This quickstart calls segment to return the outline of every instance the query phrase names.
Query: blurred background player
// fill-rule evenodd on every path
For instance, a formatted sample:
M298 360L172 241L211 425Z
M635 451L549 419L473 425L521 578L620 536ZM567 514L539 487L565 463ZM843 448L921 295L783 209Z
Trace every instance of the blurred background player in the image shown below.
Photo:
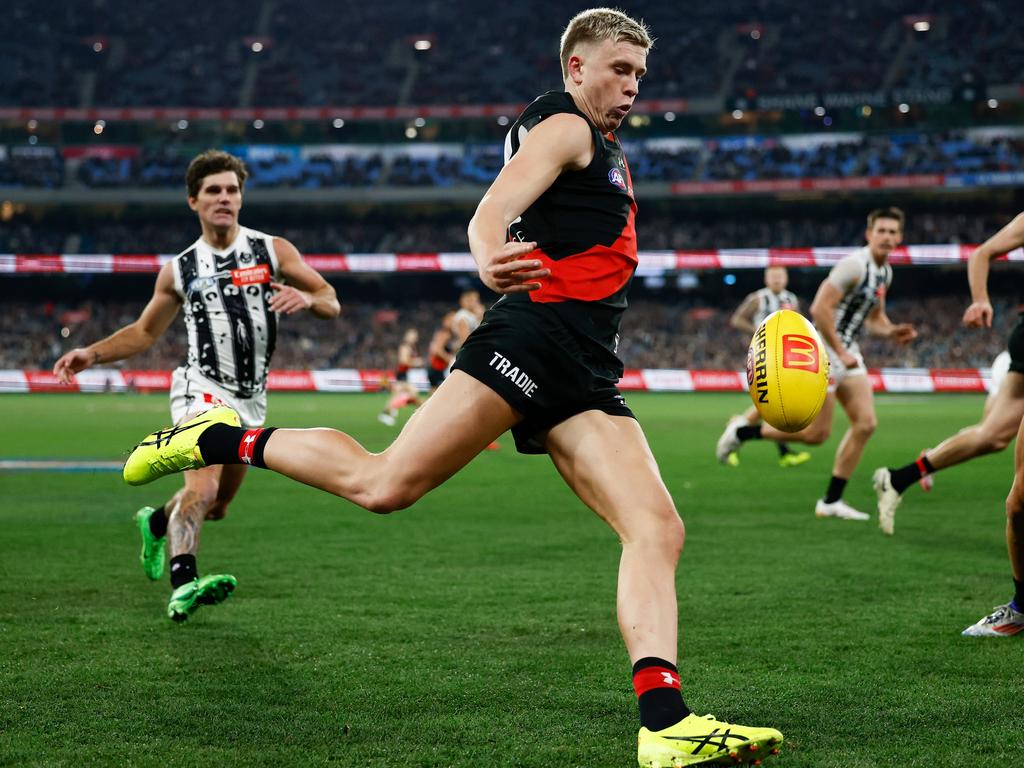
M771 314L781 309L789 309L799 312L799 301L795 294L787 290L788 272L785 266L768 266L764 272L765 287L747 295L731 316L730 325L744 334L748 341L762 321ZM811 458L810 453L805 451L793 452L784 440L776 443L780 455L779 464L783 467L795 466L806 462ZM754 426L761 422L760 414L752 404L743 415L732 418L729 422L736 421L738 426ZM726 463L732 466L739 466L739 457L737 451L731 451L726 458Z
M423 362L416 348L419 341L418 330L411 328L406 330L398 349L394 380L389 382L389 398L384 410L378 415L378 420L390 426L394 425L400 409L406 405L417 406L420 402L416 388L408 379L408 372L410 368L422 366Z
M479 326L485 312L485 308L481 302L479 292L475 289L467 289L462 292L459 299L459 308L455 313L452 323L453 338L452 343L452 351L457 353L471 333Z
M446 378L451 364L454 358L452 348L454 336L453 331L453 323L456 311L448 311L442 317L440 325L436 328L431 338L428 348L428 363L426 371L431 393L437 390Z
M99 342L67 352L55 364L53 373L68 385L77 373L93 366L127 359L150 348L166 331L182 306L188 333L188 362L174 371L170 393L171 415L176 425L213 406L225 404L233 408L245 426L262 426L266 412L266 382L277 333L277 315L307 310L322 318L334 318L341 312L333 288L303 260L291 242L240 225L238 220L247 171L240 158L212 149L193 158L186 175L189 207L196 213L203 233L190 247L160 268L153 295L137 320ZM168 616L177 622L186 619L201 605L215 604L226 598L237 585L234 577L226 574L199 576L196 559L203 521L223 519L245 476L246 465L208 467L184 473L184 487L160 508L144 507L135 514L143 542L141 560L148 578L160 580L166 563L165 538L170 552L172 593L167 608Z
M987 419L996 401L998 393L1008 373L1011 360L1009 350L1003 350L993 360L990 367L989 383L983 408L982 421ZM928 472L921 475L918 482L922 489L927 492L931 491L934 485L934 476ZM917 459L921 460L932 448L922 450Z
M1017 433L1024 415L1024 313L1021 313L1008 339L1007 350L1010 360L1008 369L979 423L963 429L909 464L896 468L880 468L874 472L873 481L878 501L879 518L889 520L890 533L894 527L894 515L905 491L922 477L977 457L1004 450ZM1022 213L975 250L968 261L968 274L973 302L964 314L964 324L970 327L991 327L993 311L988 292L988 274L991 261L1024 244L1024 213Z
M877 424L871 383L856 340L864 327L873 335L906 344L918 336L912 324L893 324L885 313L885 298L893 277L887 256L902 242L904 213L896 207L873 210L867 217L866 245L838 262L820 286L810 309L814 325L823 339L830 358L831 372L829 390L820 414L810 426L797 433L785 433L768 425L744 426L739 421L731 422L719 440L717 454L722 462L746 440L763 439L821 444L830 436L835 403L838 399L849 419L850 425L837 448L831 477L824 497L816 502L815 513L818 517L833 517L848 520L868 520L870 515L853 508L842 500L842 494Z

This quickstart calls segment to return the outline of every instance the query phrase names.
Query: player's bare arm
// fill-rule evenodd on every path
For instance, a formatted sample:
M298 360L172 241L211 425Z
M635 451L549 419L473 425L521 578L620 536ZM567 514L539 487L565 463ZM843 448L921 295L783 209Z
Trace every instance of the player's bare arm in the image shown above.
M883 298L879 303L868 315L865 319L865 328L873 335L891 340L901 344L908 343L917 337L917 333L912 324L908 323L893 323L887 315L885 309Z
M54 365L53 373L63 384L71 384L75 374L101 363L108 363L129 358L148 349L164 334L176 315L182 302L174 288L173 269L171 263L167 263L160 270L152 296L137 320L94 344L67 352Z
M477 263L481 279L488 288L500 294L537 290L541 284L536 281L550 274L541 261L527 257L536 247L536 243L505 242L508 228L564 171L585 168L591 161L594 150L589 126L581 117L568 114L556 114L546 119L531 130L523 140L519 150L503 168L482 199L469 225L468 232L470 249Z
M335 289L315 270L304 261L295 246L284 238L274 238L274 246L281 272L288 284L272 282L270 287L276 292L267 305L271 310L289 315L302 310L308 310L318 317L326 319L337 317L340 313L340 305L337 299Z
M853 368L858 365L857 358L847 350L836 330L835 323L835 312L842 297L841 290L827 279L822 281L810 308L811 317L816 328L826 342L837 354L845 366Z
M1021 213L1002 229L990 238L972 253L968 261L968 278L972 300L971 304L964 313L963 322L967 327L991 327L993 311L989 297L987 285L991 261L1008 252L1024 244L1024 213Z
M753 318L757 308L758 302L756 293L749 293L732 315L729 322L732 327L742 332L752 334L757 330L753 322Z

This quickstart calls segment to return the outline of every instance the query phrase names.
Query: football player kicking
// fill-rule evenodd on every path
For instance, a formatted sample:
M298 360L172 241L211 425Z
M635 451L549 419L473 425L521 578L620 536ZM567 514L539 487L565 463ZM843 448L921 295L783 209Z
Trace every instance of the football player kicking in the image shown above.
M644 25L615 10L593 9L575 15L561 38L561 63L565 89L540 95L509 128L505 165L481 201L469 225L469 242L483 284L501 296L460 349L451 373L383 453L369 453L351 437L336 430L243 429L231 424L232 410L219 408L173 431L154 433L137 447L124 467L125 480L134 485L195 466L226 464L265 467L383 514L408 507L460 470L498 436L510 429L519 452L547 454L574 493L610 526L621 541L617 600L618 622L630 659L641 724L637 741L638 763L649 768L717 763L757 763L783 740L778 730L730 724L692 713L682 698L679 668L676 571L685 531L641 427L616 386L623 369L614 351L626 294L637 264L634 192L623 150L615 134L636 100L652 41Z

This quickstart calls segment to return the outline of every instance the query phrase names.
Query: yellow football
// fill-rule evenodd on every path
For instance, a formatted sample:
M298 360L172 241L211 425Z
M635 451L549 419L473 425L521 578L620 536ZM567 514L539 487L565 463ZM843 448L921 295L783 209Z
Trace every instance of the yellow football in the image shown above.
M748 389L755 406L765 422L785 432L796 432L811 424L823 406L827 391L830 364L827 352L817 332L807 319L795 311L783 309L768 316L756 330L749 346L746 366Z

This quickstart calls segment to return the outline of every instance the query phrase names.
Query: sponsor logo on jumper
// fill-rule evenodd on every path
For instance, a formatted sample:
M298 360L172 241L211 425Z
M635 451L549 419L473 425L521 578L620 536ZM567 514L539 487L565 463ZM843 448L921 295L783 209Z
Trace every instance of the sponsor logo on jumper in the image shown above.
M624 174L619 168L612 168L608 174L608 178L611 183L622 191L627 191L627 186Z
M747 368L747 374L748 386L754 385L757 392L757 402L768 403L768 387L766 358L767 360L767 350L766 327L762 324L757 331L751 346L748 351Z
M495 351L489 365L493 368L500 374L508 379L528 397L532 398L533 393L537 390L538 386L536 382L526 373L504 356Z
M268 283L271 278L269 265L262 264L256 266L231 270L232 283L236 286L244 286L253 284Z
M217 282L215 278L211 276L206 276L193 279L186 288L186 294L189 295L196 293L201 293L216 286ZM199 305L200 306L193 308L197 311L201 310L203 306Z
M782 364L784 368L795 369L793 368L805 369L811 373L818 373L820 365L819 349L814 340L807 336L796 334L785 334L782 339L783 357Z

